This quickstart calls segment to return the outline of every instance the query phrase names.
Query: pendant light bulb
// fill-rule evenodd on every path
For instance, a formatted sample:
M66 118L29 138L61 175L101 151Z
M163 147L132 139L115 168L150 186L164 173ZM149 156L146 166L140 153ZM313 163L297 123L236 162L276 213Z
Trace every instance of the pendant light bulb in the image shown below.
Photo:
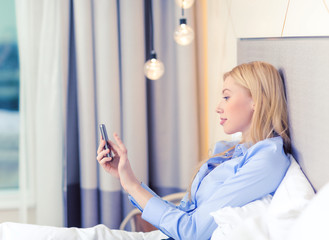
M176 0L176 4L181 8L187 9L191 7L194 3L194 0Z
M144 64L144 73L147 78L151 80L157 80L162 77L163 73L164 75L165 68L164 70L164 65L161 61L156 58L156 54L154 50L153 52L152 50L150 59Z
M194 32L192 28L186 24L186 20L187 19L183 18L181 19L180 20L180 25L175 29L174 36L175 41L180 45L184 45L183 46L190 44L193 41L194 37Z

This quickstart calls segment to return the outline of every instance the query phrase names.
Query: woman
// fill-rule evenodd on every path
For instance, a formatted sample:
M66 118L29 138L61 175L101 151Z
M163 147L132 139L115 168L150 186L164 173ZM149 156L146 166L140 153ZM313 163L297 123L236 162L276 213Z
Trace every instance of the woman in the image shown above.
M103 150L106 141L101 141L97 153L97 159L102 167L108 172L119 179L124 190L129 193L131 201L142 211L142 218L149 222L159 229L168 236L177 239L209 239L217 226L210 213L225 206L240 207L250 202L261 198L268 194L274 194L290 164L290 161L286 154L290 152L290 143L286 100L284 90L283 82L278 72L272 65L262 62L253 62L240 65L224 75L224 86L222 92L223 97L215 110L220 116L220 123L227 134L242 132L242 139L239 143L229 142L217 142L213 156L202 163L194 177L188 192L178 207L162 200L136 178L128 160L127 150L117 134L113 134L116 143L109 141L114 153L113 159L105 157L109 150Z

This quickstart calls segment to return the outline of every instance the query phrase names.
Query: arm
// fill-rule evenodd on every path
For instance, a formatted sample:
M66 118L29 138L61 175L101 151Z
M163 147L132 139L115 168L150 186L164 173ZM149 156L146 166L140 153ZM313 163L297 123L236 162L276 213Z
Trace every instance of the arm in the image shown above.
M237 168L235 173L222 182L215 177L235 167L230 168L224 167L231 163L221 165L214 169L210 176L208 174L205 186L200 186L198 195L202 191L208 196L202 196L203 201L197 201L197 207L192 211L187 213L177 208L171 207L160 199L156 198L150 199L145 208L141 217L160 229L168 235L176 239L208 239L217 226L210 213L226 206L236 207L240 207L254 200L256 200L270 193L274 192L280 183L290 163L288 158L278 149L274 145L265 146L255 147L252 152L242 158L243 165ZM204 189L209 188L207 193Z
M142 186L135 176L131 168L127 155L127 150L118 135L114 133L114 137L117 144L116 144L109 140L109 144L111 145L114 155L114 159L106 157L106 155L111 150L107 149L108 150L104 149L105 144L105 140L100 139L100 144L97 151L97 159L100 164L106 171L120 180L122 186L127 193L132 197L131 201L141 210L145 207L147 202L156 194L150 193L150 189ZM215 153L219 151L220 152L225 150L233 145L233 143L229 142L222 141L217 143L215 147Z
M123 187L136 201L144 210L142 216L146 220L161 230L166 234L176 239L209 239L216 226L216 225L210 213L220 208L227 206L235 207L244 205L263 196L276 190L290 164L289 160L283 153L282 146L278 148L271 145L259 145L253 149L252 153L247 153L243 165L234 169L235 173L226 178L224 182L215 177L211 180L210 175L215 176L221 176L221 171L226 164L230 164L231 160L215 168L207 177L206 189L211 188L211 190L205 192L203 197L204 201L197 201L195 209L186 212L154 196L140 185L132 171L127 156L127 152L119 137L115 135L118 146L109 141L114 150L115 155L114 160L103 158L106 152L99 150L97 159L105 170L118 177ZM102 149L103 145L102 143L99 148Z
M114 154L114 159L105 157L108 152L109 154L109 149L104 150L105 140L101 140L99 147L97 151L98 154L97 159L100 165L109 173L119 179L121 184L125 191L133 197L143 209L146 205L146 203L154 196L150 192L143 188L140 183L135 176L132 170L127 154L127 150L118 135L115 132L114 137L116 144L109 140L111 146Z

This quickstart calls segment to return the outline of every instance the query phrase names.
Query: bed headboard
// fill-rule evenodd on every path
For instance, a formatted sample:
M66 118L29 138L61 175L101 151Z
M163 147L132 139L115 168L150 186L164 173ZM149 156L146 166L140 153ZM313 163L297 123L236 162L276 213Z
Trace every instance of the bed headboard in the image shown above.
M299 163L315 190L319 190L325 183L329 182L329 37L304 37L302 38L277 38L255 39L242 39L238 40L238 64L254 61L263 61L273 64L282 74L285 82L288 105L290 128L293 149L292 154Z

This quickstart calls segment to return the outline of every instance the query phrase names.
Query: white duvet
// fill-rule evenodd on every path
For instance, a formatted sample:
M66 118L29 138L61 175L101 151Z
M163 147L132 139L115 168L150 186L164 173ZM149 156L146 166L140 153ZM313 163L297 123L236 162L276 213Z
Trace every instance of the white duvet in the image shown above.
M0 224L0 239L3 240L110 240L144 240L165 239L169 238L160 231L155 231L147 233L128 232L124 231L116 230L112 230L108 228L104 225L98 225L94 227L88 228L64 228L56 227L25 224L7 222Z
M214 232L211 239L216 240L265 240L269 239L268 234L265 218L270 204L272 199L272 195L266 195L263 199L255 201L246 205L242 207L235 207L237 208L227 207L223 208L215 212L211 213L215 220L218 226Z

